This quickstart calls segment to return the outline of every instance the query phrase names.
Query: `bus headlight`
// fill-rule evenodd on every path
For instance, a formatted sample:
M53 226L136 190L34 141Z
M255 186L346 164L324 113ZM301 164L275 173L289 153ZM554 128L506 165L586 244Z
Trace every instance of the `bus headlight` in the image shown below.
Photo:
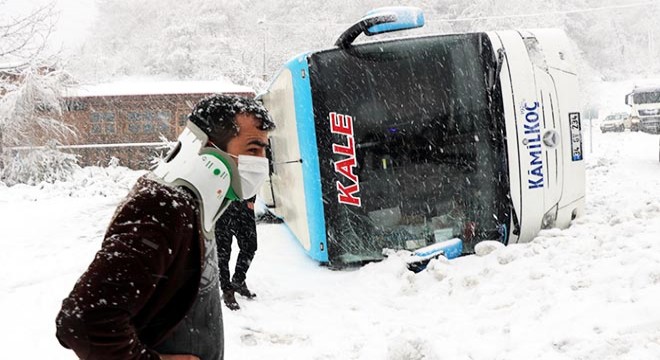
M543 216L541 228L544 229L552 228L555 224L557 218L558 206L559 205L555 205L547 212Z

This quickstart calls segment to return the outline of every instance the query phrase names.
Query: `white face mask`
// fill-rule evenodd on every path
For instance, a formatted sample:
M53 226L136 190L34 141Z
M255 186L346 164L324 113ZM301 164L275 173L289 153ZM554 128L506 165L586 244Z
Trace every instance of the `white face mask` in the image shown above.
M237 160L237 169L240 180L240 190L234 188L235 193L242 199L249 199L255 196L265 181L270 176L269 161L266 157L260 157L249 155L235 155L222 150L212 142L209 142L211 145L222 153L226 154Z
M241 194L243 199L248 199L255 196L269 175L269 162L267 158L248 155L239 155L238 158L238 166L237 166L240 179L241 189Z

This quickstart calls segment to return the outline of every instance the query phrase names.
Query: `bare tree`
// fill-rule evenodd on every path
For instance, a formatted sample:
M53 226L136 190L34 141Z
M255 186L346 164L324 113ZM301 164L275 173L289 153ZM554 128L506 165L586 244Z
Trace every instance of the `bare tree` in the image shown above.
M42 58L49 38L53 31L55 25L56 15L54 9L54 2L46 5L39 7L23 16L17 17L12 17L5 14L0 20L0 59L4 64L0 64L0 70L5 71L12 71L16 68L24 67L32 62L36 59ZM1 1L0 6L1 7L5 1Z

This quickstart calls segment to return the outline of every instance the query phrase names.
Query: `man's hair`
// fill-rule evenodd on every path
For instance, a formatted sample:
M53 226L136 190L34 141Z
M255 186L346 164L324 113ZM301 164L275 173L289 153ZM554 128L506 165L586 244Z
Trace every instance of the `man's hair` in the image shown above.
M208 135L211 141L222 150L226 150L226 146L229 141L239 133L239 128L236 122L236 116L240 114L251 115L255 117L258 123L257 128L268 132L276 127L266 108L258 101L254 99L234 95L216 94L207 97L198 102L192 110L188 119Z

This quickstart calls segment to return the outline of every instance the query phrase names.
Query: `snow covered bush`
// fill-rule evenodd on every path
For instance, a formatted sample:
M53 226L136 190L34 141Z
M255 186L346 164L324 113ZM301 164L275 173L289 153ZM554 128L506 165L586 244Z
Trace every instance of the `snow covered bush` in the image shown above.
M15 80L4 89L9 89L0 99L0 178L7 184L29 181L49 181L59 179L67 175L66 171L73 168L77 161L74 156L58 151L55 145L76 134L74 129L61 121L61 113L60 96L69 79L65 72L56 70L52 71L30 66L23 69L15 69L17 75Z
M75 155L63 152L56 149L53 142L50 145L43 148L37 148L26 150L16 150L6 151L2 156L3 167L0 170L0 180L9 186L21 183L22 184L34 185L43 182L50 182L70 180L74 171L80 167L77 164L77 158Z

